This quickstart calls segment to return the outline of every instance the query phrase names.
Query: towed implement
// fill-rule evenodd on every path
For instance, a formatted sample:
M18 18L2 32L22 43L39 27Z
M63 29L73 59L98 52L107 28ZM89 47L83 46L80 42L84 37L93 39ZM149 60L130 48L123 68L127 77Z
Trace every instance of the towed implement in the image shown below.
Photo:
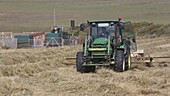
M118 72L122 72L130 69L131 65L131 53L132 51L136 51L136 42L135 35L133 29L133 28L130 22L123 22L120 17L118 20L106 20L100 21L102 20L93 21L89 21L87 22L89 31L88 32L83 45L83 51L79 52L77 52L76 59L76 68L78 72L84 73L91 72L95 72L96 66L110 66L114 71Z

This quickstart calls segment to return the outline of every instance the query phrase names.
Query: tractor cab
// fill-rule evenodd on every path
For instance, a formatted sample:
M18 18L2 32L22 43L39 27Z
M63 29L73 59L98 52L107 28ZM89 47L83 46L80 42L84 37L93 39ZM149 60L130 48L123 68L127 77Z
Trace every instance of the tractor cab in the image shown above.
M112 27L108 24L110 23L92 23L92 24L90 28L90 36L94 38L94 39L99 38L108 38L108 36L109 36L111 32L107 29L109 29L109 27ZM113 28L114 30L114 27Z
M102 44L103 43L104 45L104 42L107 43L107 42L104 41L109 41L108 40L108 39L112 39L111 43L116 43L112 41L115 40L117 43L118 39L122 41L125 40L129 40L131 44L130 47L132 51L136 51L137 50L136 43L136 39L135 35L131 22L125 22L121 21L121 19L117 20L110 20L102 21L98 20L94 21L88 21L89 31L87 35L87 36L91 43L92 42L96 44L97 44L96 42L98 41L98 44Z
M109 38L107 37L114 33L115 29L114 22L112 21L104 21L106 22L98 21L89 21L89 25L90 33L89 31L88 35L95 39L98 38Z
M110 39L114 40L112 39L115 38L115 35L119 36L122 34L119 31L121 30L118 24L120 24L119 21L120 20L107 20L105 21L88 21L89 29L89 31L87 37L89 41L90 39L90 43L91 47L103 47L101 46L106 47L108 43L109 41L110 43Z

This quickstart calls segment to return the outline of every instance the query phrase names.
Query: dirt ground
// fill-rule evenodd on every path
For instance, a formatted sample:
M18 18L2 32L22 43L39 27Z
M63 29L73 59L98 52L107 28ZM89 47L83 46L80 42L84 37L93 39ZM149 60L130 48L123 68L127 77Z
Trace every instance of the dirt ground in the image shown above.
M165 62L169 67L158 66L155 62L152 67L146 67L143 63L139 64L133 64L132 69L128 71L121 73L114 72L112 69L100 68L97 69L96 73L81 74L76 72L75 65L66 65L69 64L74 64L74 61L66 61L65 58L68 57L74 57L77 51L81 50L81 46L74 46L70 47L66 46L64 47L52 48L48 48L16 49L10 49L6 50L4 49L0 49L0 92L0 96L170 96L170 64ZM151 54L151 56L170 56L170 36L165 37L151 38L140 38L137 40L139 49L145 49L146 54ZM162 59L170 62L170 59Z

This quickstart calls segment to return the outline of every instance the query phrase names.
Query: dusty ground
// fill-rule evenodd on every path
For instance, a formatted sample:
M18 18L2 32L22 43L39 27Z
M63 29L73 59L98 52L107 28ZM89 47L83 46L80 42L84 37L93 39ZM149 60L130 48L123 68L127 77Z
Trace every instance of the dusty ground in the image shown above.
M96 73L81 74L76 72L74 64L67 66L64 64L73 64L74 62L65 61L65 57L69 57L74 56L77 51L81 50L81 46L77 46L73 47L47 48L33 49L8 49L10 50L1 49L0 54L0 62L1 60L0 67L0 96L146 96L170 96L170 64L166 67L160 67L156 64L152 64L155 66L149 68L143 65L134 64L132 70L125 72L121 73L117 73L109 69L103 68L97 69ZM170 37L168 36L166 37L150 38L138 39L138 45L139 49L146 49L146 53L155 56L170 56L170 45L169 47ZM168 58L166 61L170 61Z

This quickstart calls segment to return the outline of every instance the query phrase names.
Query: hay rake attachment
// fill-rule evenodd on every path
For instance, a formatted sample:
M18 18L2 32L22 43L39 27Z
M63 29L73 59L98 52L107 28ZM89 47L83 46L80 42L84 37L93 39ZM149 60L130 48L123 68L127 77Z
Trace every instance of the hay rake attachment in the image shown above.
M158 66L162 66L167 67L169 63L170 66L170 56L158 56L160 57L156 56L149 56L151 55L145 56L144 51L145 50L137 50L136 52L132 52L131 54L132 60L132 65L134 63L139 64L143 63L147 66L150 67L156 64L158 64ZM68 57L64 59L67 60L69 61L72 60L76 60L76 57ZM167 60L156 61L156 59L165 59ZM68 64L68 63L65 65L75 65L75 63L71 62L73 63Z
M150 67L153 66L153 62L155 64L159 64L159 66L163 66L167 67L168 65L166 64L170 64L170 56L149 56L151 55L145 56L144 51L145 50L137 50L136 52L132 52L131 55L133 63L139 63L143 62L147 65L146 66ZM163 60L158 61L155 59L163 59ZM168 60L165 61L164 59L168 59Z

